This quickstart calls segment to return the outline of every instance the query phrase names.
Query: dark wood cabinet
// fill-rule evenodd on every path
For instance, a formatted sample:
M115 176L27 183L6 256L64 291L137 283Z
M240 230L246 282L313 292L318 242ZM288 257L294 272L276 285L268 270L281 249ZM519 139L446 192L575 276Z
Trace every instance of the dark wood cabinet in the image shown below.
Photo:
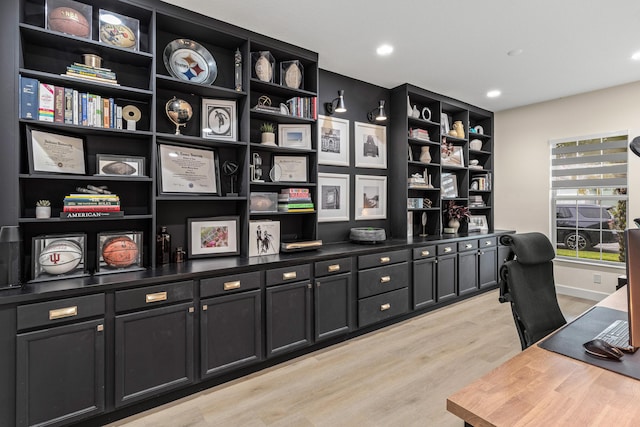
M458 243L458 295L462 296L463 295L474 292L478 289L478 240L466 240Z
M317 341L346 333L350 331L351 305L351 285L352 281L350 272L337 275L319 278L315 280L314 302L315 324L315 340Z
M496 285L498 280L498 252L497 239L493 236L492 238L480 239L478 254L478 268L479 286L481 289L490 287Z
M440 302L446 301L456 297L457 272L457 254L441 256L437 258L437 283L436 290L437 301Z
M301 281L293 283L266 287L266 337L267 357L271 357L310 345L312 341L312 287L310 281Z
M413 309L416 310L435 304L436 300L436 295L435 291L437 276L437 262L435 246L429 246L427 247L413 249Z

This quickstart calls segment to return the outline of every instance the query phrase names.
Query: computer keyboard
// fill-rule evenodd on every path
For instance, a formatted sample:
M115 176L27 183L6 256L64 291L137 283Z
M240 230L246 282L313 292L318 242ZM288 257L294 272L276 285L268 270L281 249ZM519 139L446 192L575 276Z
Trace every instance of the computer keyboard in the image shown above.
M613 346L614 346L622 350L631 352L636 351L634 347L630 346L629 341L629 329L628 322L624 320L616 320L596 336L594 339L601 339Z

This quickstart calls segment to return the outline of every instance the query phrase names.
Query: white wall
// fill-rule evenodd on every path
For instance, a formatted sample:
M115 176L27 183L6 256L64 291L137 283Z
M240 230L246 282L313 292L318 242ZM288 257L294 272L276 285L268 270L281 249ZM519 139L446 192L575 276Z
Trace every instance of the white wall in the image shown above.
M630 139L640 134L640 81L629 84L495 113L495 149L494 216L496 229L512 229L518 232L538 231L548 235L550 230L550 161L549 140L623 130L630 130ZM594 299L599 299L614 291L618 276L624 273L624 269L594 266L560 261L555 261L555 278L559 292ZM640 198L636 194L640 193L640 158L629 152L629 198L628 211L630 219L640 217ZM601 275L601 284L594 283L594 275Z

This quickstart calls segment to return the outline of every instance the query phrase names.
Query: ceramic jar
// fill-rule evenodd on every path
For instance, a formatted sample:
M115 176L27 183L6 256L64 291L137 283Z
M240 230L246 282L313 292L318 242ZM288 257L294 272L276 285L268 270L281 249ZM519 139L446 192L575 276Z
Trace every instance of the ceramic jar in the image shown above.
M263 132L261 135L261 142L262 144L275 146L276 145L275 140L275 133L271 132Z
M35 209L35 214L36 218L40 219L49 218L51 217L51 207L49 206L37 206Z
M465 137L465 132L464 127L462 123L462 121L454 121L453 126L453 128L456 132L457 139L458 138L464 139Z
M421 147L421 153L419 158L420 162L425 163L430 163L432 159L432 158L430 154L430 150L428 146L425 146Z
M460 226L460 223L458 219L454 218L453 218L449 220L448 225L450 229L451 227L454 231L454 233L457 233Z

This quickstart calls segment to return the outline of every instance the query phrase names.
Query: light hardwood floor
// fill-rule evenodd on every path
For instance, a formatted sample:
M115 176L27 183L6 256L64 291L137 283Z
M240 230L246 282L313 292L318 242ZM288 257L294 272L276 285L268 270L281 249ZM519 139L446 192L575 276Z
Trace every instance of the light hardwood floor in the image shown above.
M130 427L271 426L413 426L461 427L463 422L445 410L446 397L519 352L520 347L509 305L499 303L496 290L397 324L355 339L321 350L114 423L109 425ZM568 320L588 309L595 302L559 295L560 305Z

